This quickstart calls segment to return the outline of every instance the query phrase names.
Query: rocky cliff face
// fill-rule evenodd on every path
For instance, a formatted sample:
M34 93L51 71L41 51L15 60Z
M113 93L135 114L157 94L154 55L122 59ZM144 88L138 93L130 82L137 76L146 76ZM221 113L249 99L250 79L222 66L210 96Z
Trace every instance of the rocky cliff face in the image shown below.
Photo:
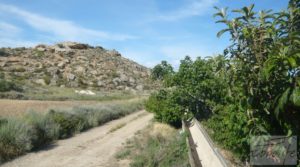
M121 54L114 50L107 50L101 47L93 47L86 44L83 44L71 42L64 42L52 46L40 45L33 48L0 48L0 69L5 78L9 80L21 80L26 84L30 84L45 85L65 87L83 88L92 87L103 90L142 90L150 87L149 82L150 70L147 68L121 56Z

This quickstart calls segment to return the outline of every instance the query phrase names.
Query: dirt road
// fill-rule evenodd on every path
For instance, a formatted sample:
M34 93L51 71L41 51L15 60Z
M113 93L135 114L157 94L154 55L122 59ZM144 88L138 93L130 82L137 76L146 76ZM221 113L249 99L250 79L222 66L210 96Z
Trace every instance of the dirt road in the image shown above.
M103 167L124 166L124 164L120 165L114 158L115 154L126 140L134 135L134 133L146 127L149 122L153 117L152 114L147 113L144 111L140 111L120 119L112 121L102 126L87 131L65 140L60 140L53 145L36 152L28 154L5 164L3 164L3 167Z

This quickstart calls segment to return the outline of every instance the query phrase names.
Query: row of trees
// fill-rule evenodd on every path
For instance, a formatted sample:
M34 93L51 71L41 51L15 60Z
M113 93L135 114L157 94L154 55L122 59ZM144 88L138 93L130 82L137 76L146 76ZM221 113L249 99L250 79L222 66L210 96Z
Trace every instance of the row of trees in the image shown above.
M179 127L181 119L190 115L197 116L212 132L212 137L225 148L233 151L241 159L246 161L249 157L249 140L252 135L284 135L288 136L300 134L300 0L291 0L287 10L276 14L270 10L258 12L253 11L255 5L232 11L236 17L232 18L227 14L228 8L223 9L215 8L219 11L214 15L219 19L216 23L222 23L227 27L216 35L220 36L225 32L230 34L231 45L225 49L223 54L218 56L204 59L198 58L194 61L187 57L181 61L178 71L174 72L171 66L167 62L157 65L153 70L153 78L163 80L164 88L151 95L146 105L147 109L155 113L156 119Z

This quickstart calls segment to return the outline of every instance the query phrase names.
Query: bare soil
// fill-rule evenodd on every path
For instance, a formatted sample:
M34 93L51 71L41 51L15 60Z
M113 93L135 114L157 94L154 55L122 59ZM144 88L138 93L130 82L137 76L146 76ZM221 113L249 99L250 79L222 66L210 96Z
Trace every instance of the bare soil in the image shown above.
M128 139L134 136L136 132L146 127L154 116L144 111L140 111L120 119L112 121L102 126L98 127L77 135L71 138L63 140L60 140L53 144L36 152L29 153L10 162L3 164L3 167L120 167L126 167L130 163L127 161L120 161L116 160L115 155L122 146L122 144ZM123 123L127 124L113 132L108 132L113 128Z

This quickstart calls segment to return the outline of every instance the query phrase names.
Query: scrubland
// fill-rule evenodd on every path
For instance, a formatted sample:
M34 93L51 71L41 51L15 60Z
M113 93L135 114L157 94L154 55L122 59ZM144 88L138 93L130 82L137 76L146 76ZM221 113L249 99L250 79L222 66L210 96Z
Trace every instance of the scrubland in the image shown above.
M51 109L46 112L30 111L26 112L21 116L17 116L0 117L0 163L1 163L50 143L58 139L63 139L96 126L101 125L107 122L124 116L139 110L143 109L143 100L134 99L136 100L130 100L114 103L107 103L77 106L61 109Z

